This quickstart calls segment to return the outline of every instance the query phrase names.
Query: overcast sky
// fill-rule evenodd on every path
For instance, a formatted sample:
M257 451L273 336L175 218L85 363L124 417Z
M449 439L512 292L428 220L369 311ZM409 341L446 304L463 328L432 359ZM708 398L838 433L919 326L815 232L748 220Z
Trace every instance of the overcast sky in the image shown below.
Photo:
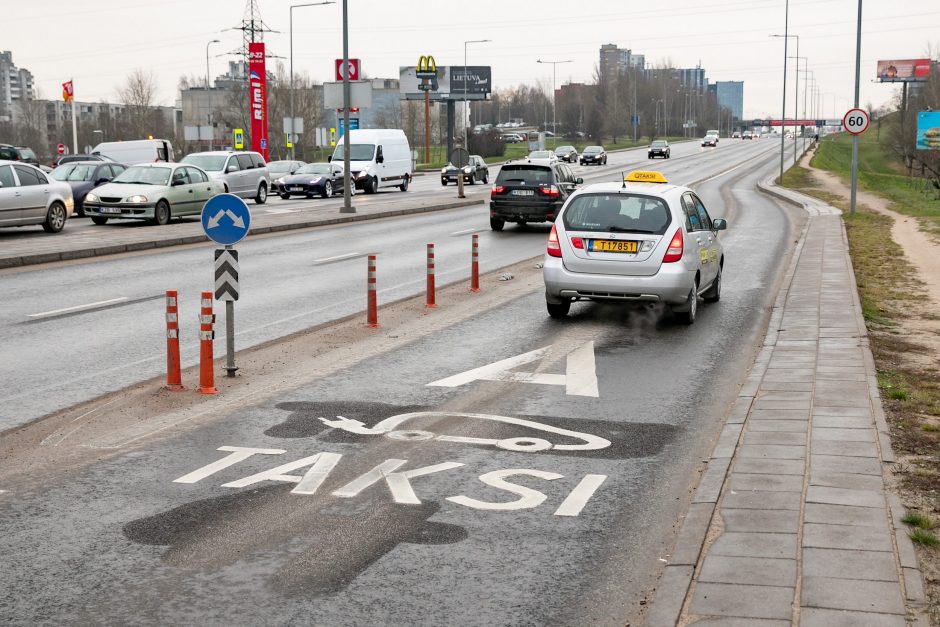
M745 117L780 117L783 39L769 37L783 32L785 0L594 0L467 0L459 3L424 0L349 0L350 56L362 58L363 70L371 77L397 77L399 65L414 65L421 54L433 54L439 65L462 65L465 40L490 39L489 43L469 44L468 63L491 66L495 88L539 81L551 86L551 66L538 64L536 59L573 61L558 67L557 82L591 82L601 44L612 43L645 55L648 65L669 61L679 67L704 67L710 81L743 80ZM30 70L43 97L60 98L60 83L74 76L76 100L117 101L117 87L134 68L152 69L158 79L160 104L174 104L180 75L206 76L206 43L214 38L223 41L210 47L211 76L222 73L241 43L242 32L229 29L241 23L246 0L44 0L40 2L1 0L4 10L1 48L13 51L15 64ZM824 114L843 114L853 95L857 0L790 0L790 33L799 35L799 52L823 91L833 95L825 97ZM926 57L931 45L935 59L940 47L940 0L864 0L861 61L861 103L881 104L892 97L895 87L873 83L876 60ZM333 80L333 59L342 56L341 0L330 6L294 8L294 67L319 80ZM263 20L276 32L264 35L269 52L289 63L289 7L300 0L258 0ZM788 106L792 106L792 70L788 84ZM788 54L796 56L794 38Z

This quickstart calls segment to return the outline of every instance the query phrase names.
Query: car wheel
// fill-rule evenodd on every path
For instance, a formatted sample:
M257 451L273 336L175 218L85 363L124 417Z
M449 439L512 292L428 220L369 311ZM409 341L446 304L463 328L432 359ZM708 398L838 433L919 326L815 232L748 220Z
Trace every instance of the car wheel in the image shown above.
M66 209L62 203L57 201L52 203L47 211L46 218L42 225L44 230L49 233L56 233L61 231L64 227L67 217Z
M323 187L321 194L321 198L330 198L333 192L332 185L330 181L326 181Z
M260 205L265 203L267 199L267 186L265 183L261 183L258 188L258 192L254 199L256 204Z
M377 193L378 189L378 177L372 177L369 182L366 190L368 194L373 194Z
M224 184L223 187L224 193L229 193L229 188L227 184Z
M487 184L488 184L488 171L485 171L483 175L482 181L484 185Z
M710 303L718 302L720 300L721 290L722 269L720 265L718 272L712 284L709 288L703 295L704 301Z
M673 311L676 318L681 324L690 325L694 323L697 315L697 303L698 299L697 292L697 284L695 284L692 289L691 289L686 302L682 307L683 311Z
M410 180L410 178L406 175L404 179L404 182L399 187L399 189L403 192L407 192Z
M169 223L171 215L171 210L169 205L165 200L161 200L155 205L153 223L162 226Z
M290 194L287 194L284 193L280 194L280 197L285 200L289 200L290 198Z
M475 185L476 181L475 173L473 174L471 174L468 181L469 185Z
M442 179L441 182L442 186L447 186L447 181L444 179Z
M506 222L500 218L490 217L490 223L491 229L495 231L502 231Z
M91 219L94 224L99 225L103 225L107 223L109 219L108 217L100 216L92 216Z
M550 317L558 319L567 317L570 309L571 301L569 300L565 300L560 303L553 303L546 301L547 310Z

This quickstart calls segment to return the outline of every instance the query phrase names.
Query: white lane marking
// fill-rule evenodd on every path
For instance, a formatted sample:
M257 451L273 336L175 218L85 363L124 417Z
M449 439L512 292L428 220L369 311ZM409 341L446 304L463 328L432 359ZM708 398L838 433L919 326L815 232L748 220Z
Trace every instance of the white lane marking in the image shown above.
M452 442L493 445L505 450L524 452L547 450L551 448L561 450L596 450L610 447L610 441L595 435L574 431L515 417L476 413L432 411L428 412L412 412L400 414L384 419L371 428L367 427L360 421L338 416L334 419L319 417L319 420L328 426L359 435L386 435L392 439L405 439L416 440L433 439ZM511 438L503 440L446 435L437 435L427 432L405 431L398 429L403 423L423 417L476 419L515 425L530 428L536 431L551 433L583 441L579 444L556 444L546 441L529 437L523 438Z
M283 214L299 212L301 209L267 209L265 213L272 214Z
M595 397L599 396L594 355L594 345L592 340L567 355L566 375L526 372L512 372L513 368L544 358L550 347L545 347L441 379L427 384L427 386L458 387L477 380L481 380L528 383L565 386L567 395L573 395Z
M361 256L366 253L355 252L349 253L332 257L318 259L313 262L315 264L322 264L334 261L349 259L356 257Z
M274 455L286 453L286 450L274 449L268 449L228 446L221 446L216 450L231 452L226 457L206 465L194 471L174 480L174 482L181 483L195 483L230 466L245 460L256 454Z
M535 508L547 499L545 494L534 489L504 481L502 478L517 475L524 475L549 480L554 480L564 477L560 474L530 469L506 469L486 473L480 476L479 480L487 485L519 495L519 499L508 502L488 502L461 495L446 498L448 501L474 509L500 511L508 511Z
M129 297L120 297L118 298L81 305L33 314L28 314L27 317L36 318L46 317L60 314L70 312L80 311L93 308L116 303L127 301Z
M480 233L490 229L472 228L462 230L450 233L451 236L456 236L468 234Z
M584 477L570 494L566 498L554 513L557 516L570 516L575 517L579 515L588 501L608 477L604 475L588 474Z
M745 161L733 167L718 173L708 178L698 181L699 185L706 182L713 180L740 168L751 163L750 161Z
M402 472L394 472L408 461L399 459L389 459L332 493L336 497L353 498L365 489L384 479L396 503L421 505L421 501L414 492L410 483L410 479L463 466L465 464L454 462L446 462Z

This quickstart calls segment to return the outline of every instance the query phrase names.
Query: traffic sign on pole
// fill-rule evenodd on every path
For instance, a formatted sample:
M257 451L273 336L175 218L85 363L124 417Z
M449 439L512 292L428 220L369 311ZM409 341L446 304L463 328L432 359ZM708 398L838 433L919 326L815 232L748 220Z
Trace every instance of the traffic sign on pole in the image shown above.
M348 59L347 70L348 68L348 81L358 81L360 76L360 59ZM343 59L335 59L335 81L340 82L344 80L343 63Z
M870 119L868 114L864 109L858 108L853 108L848 111L843 118L842 123L844 130L854 135L860 134L867 130L870 123Z
M248 206L241 198L232 194L220 194L213 197L204 205L201 215L201 221L205 234L212 240L219 244L226 245L232 245L242 240L247 234L250 228L251 216Z
M226 249L215 249L215 299L221 301L237 301L239 297L239 279L238 250Z
M64 144L60 143L58 144L57 145L57 154L61 155L66 154L66 147Z

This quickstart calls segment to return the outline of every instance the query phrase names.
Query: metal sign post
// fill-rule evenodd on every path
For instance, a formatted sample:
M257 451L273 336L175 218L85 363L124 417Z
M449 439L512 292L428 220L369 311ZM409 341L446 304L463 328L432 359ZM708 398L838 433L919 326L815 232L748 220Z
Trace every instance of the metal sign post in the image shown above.
M214 271L215 299L226 302L226 362L225 369L228 377L234 377L237 369L234 358L234 301L238 300L240 292L239 279L238 252L233 246L245 237L250 229L251 215L247 205L241 198L231 194L220 194L212 198L204 205L201 216L201 221L206 235L215 242L222 244L225 248L215 250L215 266Z
M470 159L469 152L464 148L457 148L450 154L450 162L457 170L458 198L465 198L463 179L463 168L469 165Z
M864 131L868 124L866 115L865 125L859 132L853 133L852 152L851 186L850 213L854 215L856 211L857 181L858 151L859 133ZM854 105L856 110L859 106L860 68L861 35L862 21L862 0L858 0L857 33L855 76ZM844 121L844 128L848 129Z

